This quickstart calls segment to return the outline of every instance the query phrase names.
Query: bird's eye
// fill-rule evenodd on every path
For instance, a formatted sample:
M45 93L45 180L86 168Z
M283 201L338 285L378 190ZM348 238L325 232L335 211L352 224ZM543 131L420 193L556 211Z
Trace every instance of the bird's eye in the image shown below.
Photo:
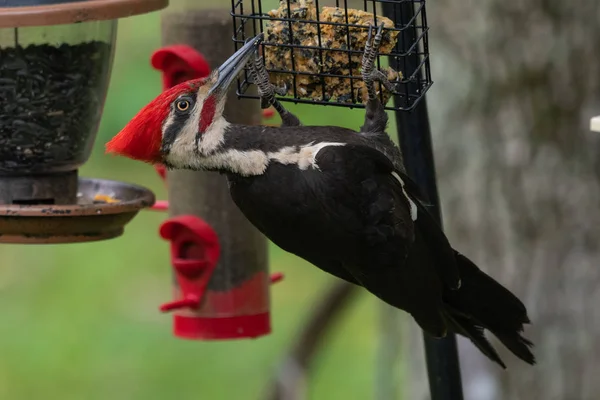
M176 106L179 111L183 112L188 111L191 105L190 101L183 99L185 100L181 100L177 101Z

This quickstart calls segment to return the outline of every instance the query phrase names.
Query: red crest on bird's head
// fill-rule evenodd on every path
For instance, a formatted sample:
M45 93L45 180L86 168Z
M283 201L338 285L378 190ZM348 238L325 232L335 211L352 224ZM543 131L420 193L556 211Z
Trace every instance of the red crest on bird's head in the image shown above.
M162 126L168 116L170 111L171 103L180 95L187 92L194 93L206 82L206 78L201 78L184 82L164 91L137 113L131 120L111 141L106 144L106 152L123 156L133 159L150 163L161 163L161 154Z
M106 146L106 152L154 164L166 163L175 168L189 168L193 160L197 159L199 150L212 151L220 144L227 123L222 117L223 106L230 87L257 49L258 44L262 41L262 33L249 40L206 78L193 79L179 84L163 92L141 110ZM214 121L222 121L226 123L218 124ZM209 147L202 145L208 143Z

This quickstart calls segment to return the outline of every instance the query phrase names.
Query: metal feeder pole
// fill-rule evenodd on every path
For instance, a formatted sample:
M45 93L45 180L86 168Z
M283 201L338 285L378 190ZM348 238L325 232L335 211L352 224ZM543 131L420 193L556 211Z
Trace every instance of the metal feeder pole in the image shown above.
M437 186L430 128L426 99L425 95L411 112L396 111L397 133L407 173L420 187L431 207L429 208L433 216L442 226L442 220ZM424 334L425 351L431 397L431 400L463 400L462 385L456 339L455 334L450 334L442 339L435 339ZM414 24L409 22L415 17L414 2L401 2L396 1L396 5L392 2L384 2L382 6L384 15L402 26L409 26L399 34L399 45L402 53L408 52L411 45L417 41L418 34ZM404 76L411 76L418 67L421 61L418 53L407 57L401 66L396 57L391 60L392 67L398 70L404 69ZM397 95L394 99L397 106L402 105L401 100ZM411 87L410 93L414 92Z

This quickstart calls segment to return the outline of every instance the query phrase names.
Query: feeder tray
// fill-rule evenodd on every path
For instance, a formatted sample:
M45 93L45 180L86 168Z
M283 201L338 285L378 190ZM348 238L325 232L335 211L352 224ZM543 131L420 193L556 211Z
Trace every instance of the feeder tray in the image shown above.
M101 118L113 63L118 19L160 9L168 6L168 0L0 0L0 216L0 242L21 243L64 243L106 239L121 235L125 224L143 207L150 206L154 200L151 191L122 183L78 178L78 170L90 157ZM93 203L92 195L101 194L102 190L112 192L119 202L98 205Z
M32 206L14 205L0 205L0 243L40 244L44 243L51 244L95 241L119 237L123 234L124 226L133 219L140 209L151 206L155 200L154 194L147 189L131 184L109 180L80 178L78 182L77 203L70 205L36 205Z

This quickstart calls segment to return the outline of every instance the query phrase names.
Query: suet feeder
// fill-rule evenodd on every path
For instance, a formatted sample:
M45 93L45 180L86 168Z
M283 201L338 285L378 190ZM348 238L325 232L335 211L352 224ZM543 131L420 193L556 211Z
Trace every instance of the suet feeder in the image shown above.
M0 243L57 243L84 242L117 237L123 233L123 228L141 208L152 206L154 195L147 189L119 182L78 177L78 170L90 157L103 111L114 55L118 19L157 10L167 6L169 0L0 0Z
M335 0L335 3L316 0L280 0L277 8L271 2L256 0L232 0L231 9L233 20L233 40L237 49L244 44L247 38L263 32L265 39L262 44L265 66L274 84L285 89L284 94L276 96L278 100L298 103L327 105L354 108L364 108L367 96L360 70L363 51L366 43L369 25L384 25L383 36L376 65L393 84L393 88L382 87L376 82L376 90L386 110L395 111L413 111L432 85L429 57L428 30L425 8L425 0L367 0L355 3L358 8L348 8L348 1ZM245 75L238 80L238 95L243 98L259 98L247 91L251 86L248 68ZM393 96L394 104L387 103Z

